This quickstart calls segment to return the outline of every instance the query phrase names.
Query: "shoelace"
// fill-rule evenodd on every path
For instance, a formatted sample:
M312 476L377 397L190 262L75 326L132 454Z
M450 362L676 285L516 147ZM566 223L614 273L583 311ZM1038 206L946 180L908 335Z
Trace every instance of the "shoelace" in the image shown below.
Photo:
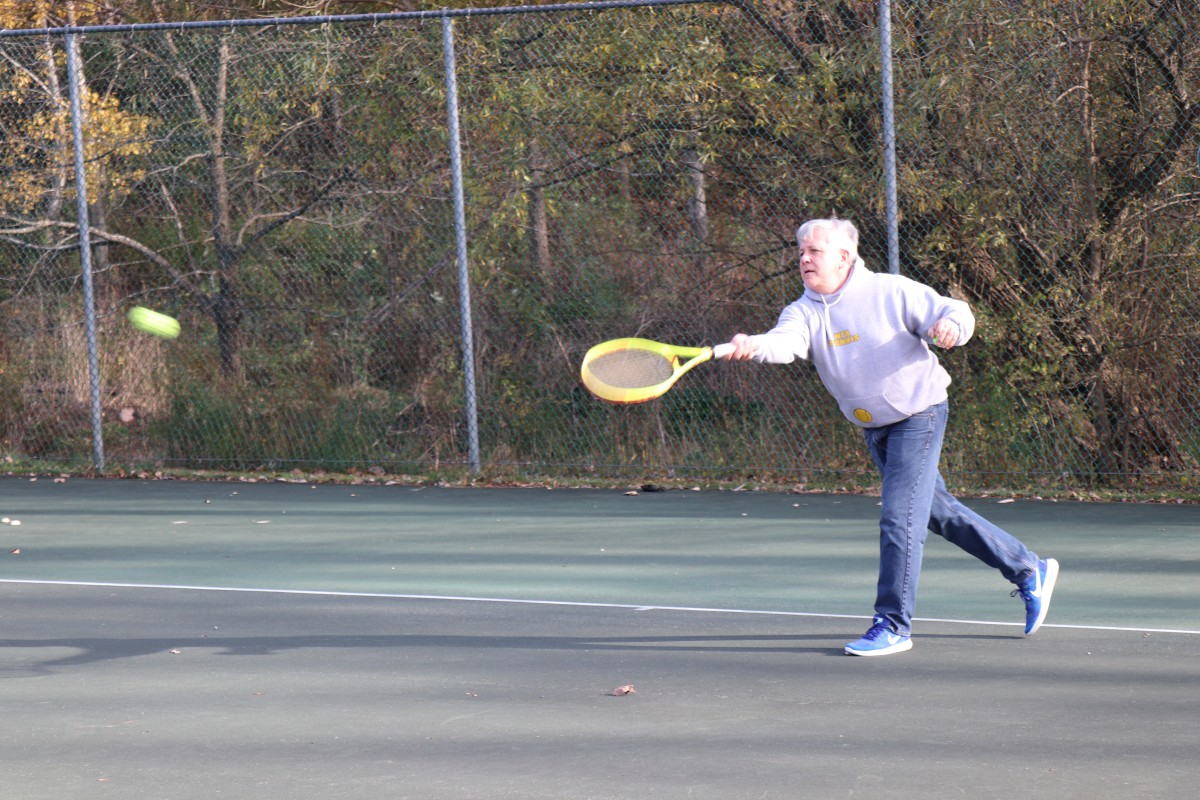
M1026 603L1033 601L1032 592L1032 587L1029 583L1014 590L1010 593L1010 597L1017 597L1019 594Z
M892 632L890 625L884 621L880 621L873 624L863 638L873 640Z

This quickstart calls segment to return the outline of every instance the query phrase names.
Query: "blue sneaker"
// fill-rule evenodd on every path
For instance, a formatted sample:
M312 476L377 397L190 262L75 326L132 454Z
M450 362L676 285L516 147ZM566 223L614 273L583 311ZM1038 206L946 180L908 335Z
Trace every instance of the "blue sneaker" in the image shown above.
M910 636L895 633L888 622L879 617L875 617L872 625L862 638L850 643L845 646L845 653L849 655L864 656L880 656L907 651L913 647Z
M1059 571L1059 564L1054 558L1039 561L1034 574L1011 593L1013 597L1020 595L1026 606L1026 619L1025 634L1030 637L1040 628L1048 612Z

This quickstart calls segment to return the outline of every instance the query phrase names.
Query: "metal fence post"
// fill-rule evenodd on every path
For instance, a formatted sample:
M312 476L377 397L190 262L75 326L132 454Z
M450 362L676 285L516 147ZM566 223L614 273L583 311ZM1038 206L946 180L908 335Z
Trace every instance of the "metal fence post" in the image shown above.
M882 96L885 194L888 256L888 272L895 274L899 272L898 210L896 178L895 132L893 85L893 73L890 8L890 0L880 0L881 92Z
M83 137L83 104L80 96L81 82L77 35L67 32L65 39L67 54L69 91L77 199L80 256L81 262L90 391L91 421L94 465L97 472L102 473L105 467L102 414L91 253L87 186Z
M461 145L459 127L453 18L443 13L442 22L449 134L459 287L465 398L468 429L470 466L473 473L480 472L480 462L472 322L463 183Z

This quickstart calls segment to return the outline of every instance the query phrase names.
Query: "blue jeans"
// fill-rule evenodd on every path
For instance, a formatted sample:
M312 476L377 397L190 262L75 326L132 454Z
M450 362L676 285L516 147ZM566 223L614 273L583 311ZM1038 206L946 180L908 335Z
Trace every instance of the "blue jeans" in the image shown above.
M938 468L949 406L944 401L893 425L864 429L864 438L882 475L882 509L880 527L880 563L875 614L889 622L897 633L910 635L924 543L930 530L998 571L1009 581L1017 585L1033 575L1039 558L1016 538L967 508L948 492Z

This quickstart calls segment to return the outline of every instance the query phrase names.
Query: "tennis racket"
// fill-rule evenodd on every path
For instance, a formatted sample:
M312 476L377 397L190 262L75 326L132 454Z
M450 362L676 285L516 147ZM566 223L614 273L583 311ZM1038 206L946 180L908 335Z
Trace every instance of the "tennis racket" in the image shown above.
M636 404L659 397L667 391L686 373L694 367L714 358L721 358L733 352L733 344L723 344L712 347L682 347L639 338L622 338L597 344L585 355L581 368L582 381L588 390L599 399L618 404Z

